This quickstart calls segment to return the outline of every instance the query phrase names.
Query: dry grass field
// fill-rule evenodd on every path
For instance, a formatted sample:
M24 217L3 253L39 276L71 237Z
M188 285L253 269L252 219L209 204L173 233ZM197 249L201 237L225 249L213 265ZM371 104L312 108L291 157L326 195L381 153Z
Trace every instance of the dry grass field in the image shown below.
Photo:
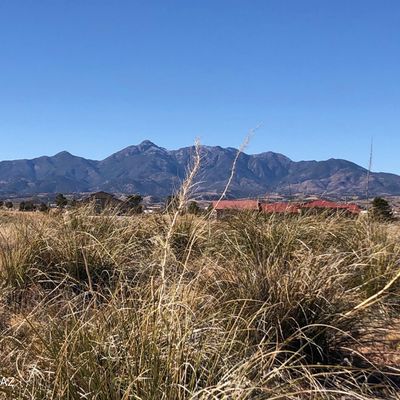
M285 217L242 214L221 221L176 213L119 218L111 213L94 218L88 209L58 215L7 213L0 214L0 317L1 395L8 399L167 399L398 399L400 386L399 327L400 285L398 281L400 254L399 230L392 225L378 224L368 220L320 216Z

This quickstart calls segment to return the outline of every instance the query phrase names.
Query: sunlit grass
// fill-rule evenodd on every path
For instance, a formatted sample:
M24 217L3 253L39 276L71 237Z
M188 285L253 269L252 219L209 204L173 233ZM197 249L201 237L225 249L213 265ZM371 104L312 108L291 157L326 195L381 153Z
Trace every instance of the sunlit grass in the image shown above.
M399 272L400 246L394 227L365 220L314 216L288 217L242 214L220 221L204 217L176 214L122 218L110 212L94 217L88 208L58 215L40 214L0 218L1 334L1 376L15 377L15 387L0 386L7 398L22 399L354 399L397 398L398 337L399 285L397 280L380 293Z

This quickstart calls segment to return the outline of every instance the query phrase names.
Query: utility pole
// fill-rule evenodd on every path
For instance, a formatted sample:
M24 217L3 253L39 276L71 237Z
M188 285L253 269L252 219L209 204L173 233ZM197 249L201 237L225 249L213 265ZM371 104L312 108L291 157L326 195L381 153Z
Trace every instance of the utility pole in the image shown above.
M371 139L370 154L368 168L367 176L366 189L366 196L367 202L369 199L369 188L371 172L372 167L373 155L373 136Z

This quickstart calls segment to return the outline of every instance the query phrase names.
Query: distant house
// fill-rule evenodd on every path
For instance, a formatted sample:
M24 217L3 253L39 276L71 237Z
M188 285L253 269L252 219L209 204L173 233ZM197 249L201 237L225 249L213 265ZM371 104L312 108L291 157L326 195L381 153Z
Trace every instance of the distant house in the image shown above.
M277 202L275 203L266 203L262 204L262 211L265 213L277 213L294 214L298 214L301 212L301 208L299 204L294 203L282 202Z
M360 214L362 210L357 204L350 203L345 205L347 211L353 214Z
M83 199L82 203L87 204L93 204L97 213L105 210L107 208L123 208L124 203L113 195L109 193L102 191L98 191L100 192L93 193L87 197Z
M333 214L334 213L340 213L350 215L355 215L360 214L361 209L357 204L344 203L340 203L324 200L315 200L304 203L278 202L272 203L265 203L255 200L242 199L240 200L228 200L216 201L212 203L212 209L216 216L219 217L226 215L230 215L236 212L245 211L256 211L271 214L292 214L317 213L325 212Z
M358 205L349 203L340 203L324 200L316 200L302 205L302 209L306 211L311 211L318 212L325 211L338 213L357 214L361 213L361 209Z
M217 218L227 215L230 215L237 212L244 211L254 211L258 212L262 210L261 203L257 200L241 199L236 200L229 200L213 201L211 205L213 212Z

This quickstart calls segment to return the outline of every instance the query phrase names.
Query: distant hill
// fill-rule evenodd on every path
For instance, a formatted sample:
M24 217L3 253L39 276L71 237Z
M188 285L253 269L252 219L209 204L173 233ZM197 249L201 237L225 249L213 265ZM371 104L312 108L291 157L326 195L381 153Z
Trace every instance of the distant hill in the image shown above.
M44 156L30 160L0 161L0 196L64 192L62 193L87 192L101 190L118 193L131 193L138 192L144 195L166 196L179 186L184 177L194 151L193 146L169 151L149 141L145 141L137 145L128 147L101 161L90 160L75 156L67 152L62 152L50 157ZM270 192L285 194L330 195L342 196L347 195L365 195L367 183L367 170L349 161L338 159L331 159L324 161L305 161L295 162L281 154L269 152L254 155L240 154L236 168L236 172L228 194L233 197L261 196ZM201 146L202 166L198 178L196 193L208 196L214 196L221 193L227 182L237 150L232 148ZM400 195L400 176L387 173L372 173L370 177L369 191L370 195Z

